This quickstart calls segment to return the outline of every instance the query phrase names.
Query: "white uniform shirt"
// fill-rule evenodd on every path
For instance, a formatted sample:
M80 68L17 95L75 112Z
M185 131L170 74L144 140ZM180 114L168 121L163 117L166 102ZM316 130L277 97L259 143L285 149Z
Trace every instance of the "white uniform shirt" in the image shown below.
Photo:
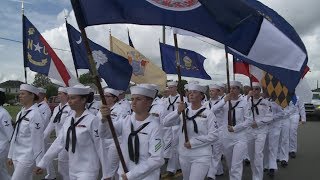
M273 119L272 123L277 122L278 122L283 119L286 115L286 113L285 113L283 108L279 105L273 101L269 100L269 102L270 102L273 114Z
M45 101L41 101L43 102L38 103L38 106L39 110L43 116L44 120L44 127L46 128L49 123L51 115L51 110L47 102Z
M223 127L224 119L223 120L224 114L224 108L223 108L226 102L222 99L219 98L215 100L211 99L209 100L205 103L205 107L206 107L214 113L216 117L219 129L221 129Z
M230 139L245 140L247 139L245 130L251 125L252 121L252 113L247 106L248 106L247 100L239 97L237 100L231 100L231 106L233 107L239 102L235 109L236 120L236 124L237 125L233 126L234 132L229 132L227 128L228 124L228 116L229 106L229 102L227 102L224 106L224 116L223 127L222 131L224 138ZM231 110L231 115L233 115L233 113ZM232 122L232 117L231 120Z
M94 99L91 103L87 103L86 105L86 109L90 111L89 112L96 116L98 113L101 105L102 104Z
M130 102L126 99L125 98L120 100L116 103L116 104L120 106L121 106L122 109L128 113L125 113L125 114L129 113L127 114L131 114L132 113L131 106Z
M34 104L28 109L23 108L17 115L16 119L16 123L17 122L21 113L21 119L30 109L30 111L22 120L19 127L17 123L15 129L11 140L9 153L8 158L22 162L34 162L38 163L42 157L44 152L43 150L44 144L43 132L44 130L44 122L41 114L37 105L38 104ZM18 126L19 129L17 133Z
M48 138L51 133L54 128L55 130L57 138L58 137L60 132L67 117L71 115L73 112L70 107L68 103L62 106L61 102L59 105L55 107L49 123L44 132L44 137L45 139ZM61 116L60 121L54 122L55 120L55 118L60 110L62 110L62 112Z
M85 116L82 120L76 127L76 134L77 140L76 144L75 153L72 152L72 137L70 132L69 151L68 150L69 159L69 171L70 175L78 175L81 173L96 173L100 168L100 160L102 160L101 153L102 155L101 143L101 139L98 132L99 119L87 110L85 110L81 116L82 117L75 118L75 111L67 118L61 130L59 135L47 151L43 157L38 165L38 167L44 168L47 167L48 163L52 161L58 154L61 150L65 149L67 133L68 129L71 124L71 119L74 118L76 123L79 119Z
M291 101L290 100L289 106L286 107L286 110L289 116L295 115L299 115L301 119L301 120L305 122L306 121L306 117L305 108L303 102L302 103L298 97L297 98L297 102L295 104Z
M11 137L12 137L13 129L11 118L11 117L7 111L1 105L0 108L0 159L7 157L10 143Z
M148 180L159 179L160 171L160 167L164 164L164 160L162 154L163 149L162 144L162 135L159 126L159 122L151 115L143 121L137 121L134 114L132 114L120 119L114 123L114 127L117 135L121 136L120 143L125 162L129 171L130 172L126 173L128 179L143 180ZM148 125L137 134L139 138L139 161L137 164L130 160L128 150L128 138L131 132L131 123L136 131L142 124L150 122ZM110 129L107 122L105 123L100 123L99 131L101 138L106 138L111 139L112 137ZM120 162L118 173L121 174L120 175L124 173ZM132 139L134 143L134 136Z
M250 126L249 130L254 133L267 133L268 131L268 125L273 119L273 113L272 111L270 102L268 100L261 97L258 99L253 99L253 105L250 97L248 101L249 106L247 106L248 110L254 113L254 119L253 119L257 124L258 127L256 128L251 128ZM251 109L253 106L253 110Z
M191 145L191 149L187 149L184 145L185 141L184 132L182 132L182 124L183 126L182 113L179 118L178 110L176 110L167 115L164 120L164 126L172 126L179 125L179 132L178 130L179 137L179 141L178 150L180 155L187 156L206 156L204 155L211 156L212 154L212 149L211 144L218 139L218 127L215 115L209 110L204 106L203 106L196 110L192 110L190 105L186 110L187 111L186 116L191 117L197 114L201 109L205 109L201 114L194 119L197 125L198 133L195 132L195 126L194 121L186 119L187 125L187 129L188 133L189 141Z

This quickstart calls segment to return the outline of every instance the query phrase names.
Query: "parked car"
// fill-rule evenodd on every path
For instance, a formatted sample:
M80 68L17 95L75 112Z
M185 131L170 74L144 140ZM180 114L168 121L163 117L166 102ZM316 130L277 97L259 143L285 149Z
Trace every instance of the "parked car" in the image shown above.
M320 118L320 92L313 92L313 94L312 98L311 103L306 103L305 106L306 114L310 116L315 116L319 118Z
M51 110L52 113L54 109L54 108L59 105L60 101L59 97L57 96L51 96L48 100L48 104Z

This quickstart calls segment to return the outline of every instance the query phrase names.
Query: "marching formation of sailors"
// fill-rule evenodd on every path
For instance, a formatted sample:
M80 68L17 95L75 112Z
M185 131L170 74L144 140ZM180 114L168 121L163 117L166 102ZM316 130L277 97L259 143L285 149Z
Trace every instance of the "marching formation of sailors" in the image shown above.
M96 180L102 172L102 179L131 179L142 180L171 179L182 174L183 179L189 180L213 179L224 174L222 159L226 161L230 180L241 180L245 158L251 161L252 180L262 180L265 171L271 177L275 176L278 167L277 160L283 168L288 165L289 158L295 158L297 151L297 130L300 123L306 123L306 117L304 107L298 97L296 103L290 102L289 106L283 108L262 92L262 86L258 83L252 83L252 87L243 87L242 83L235 81L230 81L230 94L225 92L225 84L217 83L208 86L200 85L197 81L190 82L184 86L187 93L185 97L178 93L178 82L170 81L167 88L160 94L160 88L153 84L138 84L130 88L131 96L131 103L126 99L124 91L108 88L104 88L105 106L94 99L94 93L89 87L79 84L72 87L58 87L58 94L61 103L52 112L45 100L46 90L25 83L20 86L19 100L22 105L21 111L17 115L14 125L8 112L2 107L5 101L5 90L0 88L0 180L32 180L34 174L46 174L45 179L55 179L60 177L64 180ZM121 162L108 121L112 121L121 149L126 167ZM15 167L11 178L7 170L6 161L8 166ZM56 157L58 161L58 168L56 173L52 162ZM50 137L54 129L57 138L50 144ZM160 168L166 171L161 174ZM208 91L210 97L205 96Z

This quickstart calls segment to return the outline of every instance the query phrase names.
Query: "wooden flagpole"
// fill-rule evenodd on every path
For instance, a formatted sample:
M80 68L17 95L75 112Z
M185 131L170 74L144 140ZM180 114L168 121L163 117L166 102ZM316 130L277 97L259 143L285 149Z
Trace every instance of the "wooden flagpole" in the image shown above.
M179 51L178 46L177 35L178 34L174 33L174 41L176 56L176 63L178 78L178 84L181 85L181 77L180 62ZM182 111L183 123L183 127L182 127L184 132L185 142L188 142L189 140L188 134L187 130L186 117L185 111ZM180 102L184 103L182 102L184 102L183 96L184 97L183 91L184 90L180 89L181 94L180 95Z

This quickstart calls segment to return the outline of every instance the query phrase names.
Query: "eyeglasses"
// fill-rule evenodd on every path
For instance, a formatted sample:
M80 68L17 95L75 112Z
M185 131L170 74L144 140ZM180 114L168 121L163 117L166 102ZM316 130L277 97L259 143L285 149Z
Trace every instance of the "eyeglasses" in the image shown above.
M253 88L253 90L260 90L260 88Z

